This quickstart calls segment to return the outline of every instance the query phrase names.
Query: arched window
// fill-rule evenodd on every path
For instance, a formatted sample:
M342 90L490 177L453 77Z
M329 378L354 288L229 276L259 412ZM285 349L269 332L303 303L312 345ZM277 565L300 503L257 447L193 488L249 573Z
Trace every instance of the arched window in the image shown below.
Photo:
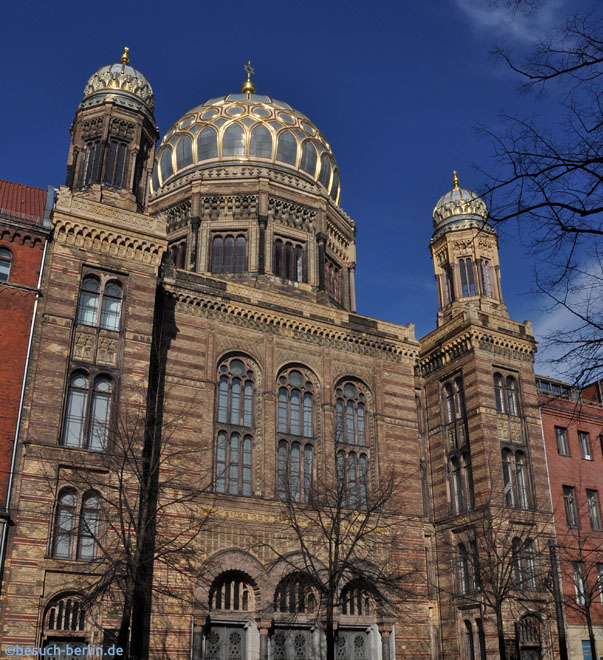
M453 386L454 390L455 408L456 413L457 417L464 417L465 413L465 403L463 385L462 379L458 376L454 381Z
M515 502L512 463L512 452L508 449L504 449L502 452L502 458L503 474L504 488L505 502L508 507L514 507Z
M250 363L242 358L235 357L227 360L219 366L218 374L216 428L215 487L217 492L239 495L252 495L252 476L253 442L255 422L255 404L254 400L255 380L255 373Z
M508 448L502 449L502 462L505 502L507 506L523 509L528 509L530 500L529 493L529 486L528 463L526 454L522 451L517 451L514 453Z
M481 286L482 296L494 298L492 285L491 280L491 274L490 261L483 258L479 260L479 265Z
M82 603L82 599L74 595L70 595L54 599L48 606L44 619L44 630L51 633L82 632L85 630L85 611Z
M297 141L294 135L288 129L279 134L278 138L276 160L293 165L296 165L297 155Z
M289 240L284 240L280 238L276 238L273 245L273 272L276 276L293 281L306 281L305 254L305 246L299 243L295 243Z
M241 272L245 272L246 268L246 238L242 235L238 235L235 240L235 251L234 268L234 272L240 273Z
M330 181L331 173L331 166L330 161L327 155L323 154L321 157L321 166L319 178L319 181L324 187L328 189Z
M341 384L336 390L336 397L335 408L336 414L335 425L336 441L340 443L355 444L361 446L366 446L367 442L366 421L366 400L365 395L357 385L351 382L347 382Z
M0 281L8 281L9 279L10 272L12 260L12 255L11 251L6 248L0 248Z
M160 158L160 165L162 182L165 182L167 178L173 175L172 152L172 147L166 146Z
M95 558L96 554L97 542L99 530L100 510L100 503L96 493L89 493L83 496L80 515L78 540L77 549L77 558L84 560L91 560Z
M333 201L337 201L339 190L339 175L337 170L334 170L333 175L330 196Z
M184 135L179 141L176 148L177 168L180 169L192 164L193 160L192 153L192 141L189 135Z
M277 431L279 435L278 450L278 478L277 491L280 499L290 498L294 501L309 501L313 477L314 452L313 443L306 440L314 437L314 386L308 377L298 369L292 368L281 373L278 380Z
M214 582L210 590L209 604L211 610L245 611L251 611L255 610L255 597L254 590L249 577L240 571L233 570L221 574Z
M218 154L217 151L217 134L213 127L208 126L199 133L197 140L197 158L199 161L209 159L216 158Z
M540 622L536 615L527 614L520 619L518 627L519 637L519 649L521 658L542 658L541 645Z
M85 277L82 282L77 319L79 323L94 326L97 322L100 293L100 284L97 278L91 277Z
M473 296L476 294L475 283L472 259L469 257L459 259L459 266L461 281L461 289L463 297Z
M361 580L356 579L351 581L344 586L341 596L341 610L343 615L352 616L371 616L374 612L374 605L367 589Z
M101 328L118 331L121 317L122 295L122 288L120 283L113 281L106 284L103 292L100 324Z
M451 423L455 421L456 415L454 399L454 394L452 386L450 383L446 383L444 387L444 394L446 417L446 422Z
M317 157L317 153L315 148L310 141L306 141L303 146L300 167L302 170L314 176L316 169Z
M473 488L471 459L470 452L466 449L460 452L456 452L449 457L448 470L451 505L452 512L457 515L473 508Z
M454 512L458 514L464 511L463 482L461 471L461 466L459 458L455 456L451 459L450 463L452 471L452 486L453 504Z
M268 128L260 124L255 127L251 133L250 148L250 156L253 156L270 159L272 158L272 147L273 145L272 136Z
M55 513L55 518L53 548L53 557L67 559L72 557L75 533L76 529L76 505L77 501L75 489L63 489L59 495Z
M100 514L100 501L97 493L90 491L84 494L78 503L78 492L72 488L63 488L59 494L55 511L53 547L52 555L56 558L65 559L93 560L96 556L99 532Z
M62 439L62 445L69 447L75 447L99 451L106 449L110 427L111 410L113 391L113 381L109 376L99 375L93 381L92 394L89 398L90 377L85 372L77 371L71 377L67 394Z
M495 394L496 408L499 413L503 413L506 412L505 400L503 380L501 374L495 373L493 378L494 380L494 390Z
M275 592L274 603L274 610L279 613L302 614L311 614L317 611L320 601L320 595L310 576L302 572L296 572L285 577L280 581Z
M518 415L517 395L516 386L516 381L512 376L508 376L506 380L507 411L511 415Z
M222 150L223 156L235 156L244 155L244 134L242 126L236 123L228 126L224 132L222 140Z
M522 540L516 536L512 542L513 578L516 588L524 590L537 590L535 556L535 549L533 540L529 538Z
M99 279L93 276L86 276L83 280L81 285L77 316L78 323L91 326L97 326L99 319L98 311L100 306L100 327L112 331L120 331L120 326L123 292L121 283L114 280L108 281L102 288Z

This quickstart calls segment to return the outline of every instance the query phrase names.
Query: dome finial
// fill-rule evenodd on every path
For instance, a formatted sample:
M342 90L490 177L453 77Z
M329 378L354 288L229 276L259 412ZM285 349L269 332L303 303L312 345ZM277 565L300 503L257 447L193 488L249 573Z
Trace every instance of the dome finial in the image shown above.
M248 62L244 67L247 74L247 80L243 84L241 88L241 92L248 94L254 94L256 90L255 84L251 81L251 74L255 73L251 63L249 59Z
M129 64L130 59L128 54L129 50L128 46L124 47L124 51L121 57L121 62L124 66L128 64Z
M459 181L456 170L453 170L453 183L454 189L459 189Z

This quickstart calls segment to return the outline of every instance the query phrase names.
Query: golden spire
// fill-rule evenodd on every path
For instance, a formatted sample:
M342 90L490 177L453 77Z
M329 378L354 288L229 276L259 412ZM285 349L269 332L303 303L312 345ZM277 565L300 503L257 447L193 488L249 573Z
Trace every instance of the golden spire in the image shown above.
M452 189L459 189L459 181L456 170L453 170L453 184L454 188Z
M130 60L128 53L130 49L126 46L125 48L124 46L124 51L121 57L121 62L124 66L128 64Z
M247 80L243 84L241 88L241 92L248 94L254 94L256 90L255 84L251 81L251 74L255 73L251 63L249 59L248 62L244 67L247 74Z

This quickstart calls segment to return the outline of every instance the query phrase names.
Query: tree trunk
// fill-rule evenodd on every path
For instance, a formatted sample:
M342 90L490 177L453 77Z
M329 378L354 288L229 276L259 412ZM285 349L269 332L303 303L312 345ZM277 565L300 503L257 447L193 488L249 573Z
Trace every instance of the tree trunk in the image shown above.
M585 617L587 625L591 650L591 654L592 660L597 660L596 647L594 632L592 623L592 619L590 610L590 606L585 609Z
M498 640L500 660L507 660L503 623L502 614L499 606L496 611L496 622L497 626Z

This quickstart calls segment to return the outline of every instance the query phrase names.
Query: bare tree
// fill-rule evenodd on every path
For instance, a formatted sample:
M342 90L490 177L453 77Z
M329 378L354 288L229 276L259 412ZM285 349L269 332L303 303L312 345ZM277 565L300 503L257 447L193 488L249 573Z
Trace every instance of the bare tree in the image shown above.
M498 505L494 496L490 503L467 513L462 525L456 525L460 532L445 528L439 534L438 545L448 548L454 571L449 595L459 598L466 604L491 612L496 622L500 660L506 660L509 655L505 624L511 619L516 622L525 614L539 614L546 605L544 578L549 575L548 541L551 537L546 525L546 517L534 510L518 510ZM440 582L439 589L446 590L445 585Z
M367 614L356 611L370 601L386 610L402 599L412 597L421 581L422 570L414 565L400 566L395 553L397 526L409 523L410 518L395 512L394 496L402 490L402 482L392 474L381 479L378 487L369 488L367 476L361 474L359 483L347 484L340 466L338 470L313 483L304 498L299 496L299 490L292 474L283 479L279 489L283 500L283 512L285 523L285 537L293 535L294 553L284 553L281 547L272 544L267 547L280 561L286 562L295 570L302 570L320 594L320 606L316 611L317 617L323 616L326 638L327 660L334 660L336 640L336 612L347 613ZM345 586L350 583L356 584L355 605L349 600L342 600Z
M524 92L532 91L546 99L548 109L557 108L556 118L550 126L543 125L542 120L533 117L503 116L506 130L501 134L482 128L482 132L490 138L500 167L497 174L490 174L488 183L483 193L489 204L492 221L503 222L513 219L519 221L522 234L538 259L537 290L550 297L552 305L566 310L571 321L568 331L548 337L559 366L568 365L578 383L600 377L603 372L603 309L600 303L602 276L601 263L603 228L603 127L600 83L603 72L603 43L601 17L574 13L567 17L564 24L538 45L524 63L518 63L507 48L499 47L495 53L522 79ZM526 6L522 0L510 4Z

